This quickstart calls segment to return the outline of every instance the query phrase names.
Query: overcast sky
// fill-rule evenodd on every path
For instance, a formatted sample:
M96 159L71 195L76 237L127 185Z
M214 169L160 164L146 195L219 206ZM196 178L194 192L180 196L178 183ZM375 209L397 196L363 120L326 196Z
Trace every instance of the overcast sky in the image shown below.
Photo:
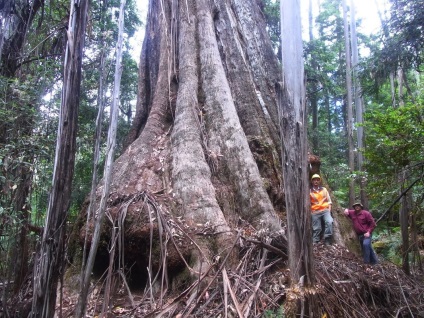
M389 6L386 4L387 0L353 0L355 6L356 12L355 16L356 20L361 22L358 28L358 32L366 34L370 34L377 33L381 28L381 23L380 18L378 12L380 11L383 16L385 15L384 10ZM306 30L308 29L308 20L309 0L299 0L301 3L301 11L303 23L303 29ZM311 0L314 6L313 13L315 17L318 13L318 3L323 1ZM347 6L349 6L352 0L346 0ZM306 37L305 40L309 40Z
M361 20L361 24L357 31L361 33L370 34L378 32L381 28L381 24L378 12L379 10L384 15L384 9L388 7L387 2L389 0L354 0L356 9L356 19ZM141 49L142 41L144 34L145 23L147 12L148 0L136 0L137 4L138 4L139 16L143 23L138 32L136 33L135 37L130 40L131 45L133 48L132 54L135 60L138 62ZM301 11L303 22L303 29L308 30L308 10L309 0L299 0L301 4ZM312 0L312 3L318 7L318 3L323 1ZM314 7L314 15L318 14L318 9ZM348 7L351 1L352 0L346 0ZM308 40L307 36L304 40Z

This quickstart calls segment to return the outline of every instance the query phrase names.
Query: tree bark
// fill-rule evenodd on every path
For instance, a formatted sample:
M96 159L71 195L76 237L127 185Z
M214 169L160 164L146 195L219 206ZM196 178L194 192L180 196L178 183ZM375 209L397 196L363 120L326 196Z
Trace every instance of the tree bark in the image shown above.
M89 287L84 281L84 277L86 264L88 244L89 226L96 209L95 201L96 193L96 188L98 184L98 174L100 155L101 138L105 104L104 86L104 82L107 76L105 67L106 51L103 34L100 36L100 43L101 47L99 69L99 81L97 102L98 112L96 119L96 126L95 141L93 153L93 164L92 181L90 193L90 202L87 209L87 214L85 228L85 232L82 256L81 269L81 295L85 295L87 298L88 290L84 290ZM76 307L75 314L76 317L80 316L86 311L86 304L79 302ZM105 32L105 24L104 19L106 14L107 2L102 4L101 31Z
M12 209L11 215L15 215L19 221L17 226L12 265L9 265L13 272L14 288L14 293L17 294L28 271L28 222L30 205L28 201L31 192L32 176L30 164L34 159L26 153L22 159L22 149L19 149L19 141L25 138L29 139L32 134L34 120L32 112L26 112L16 113L16 103L23 103L19 95L8 89L7 97L11 100L4 103L9 111L13 111L15 119L10 121L0 122L0 145L15 144L17 149L9 154L10 161L17 161L13 164L13 168L5 172L6 180L14 180L15 191L11 191L7 186L3 188L6 198L10 200L10 205ZM41 0L31 2L27 1L16 2L7 0L0 6L0 75L10 79L17 77L17 71L23 58L22 53L28 31L38 11L45 2ZM34 107L26 101L22 109L28 107L28 111Z

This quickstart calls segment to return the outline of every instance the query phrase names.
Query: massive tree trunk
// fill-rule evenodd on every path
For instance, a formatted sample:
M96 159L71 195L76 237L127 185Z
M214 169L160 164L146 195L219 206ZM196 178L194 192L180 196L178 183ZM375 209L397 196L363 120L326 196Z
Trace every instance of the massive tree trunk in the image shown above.
M164 215L183 220L186 228L208 230L209 236L194 235L195 248L189 248L186 255L194 274L206 271L218 255L226 255L237 238L236 226L253 226L264 239L282 231L278 213L284 211L275 84L281 80L281 70L267 34L264 19L257 2L253 0L211 1L206 0L162 1L152 0L149 5L148 20L140 61L139 92L136 115L126 150L116 161L112 181L108 210L119 213L125 205L127 216L126 234L132 233L132 239L126 243L126 263L135 265L131 273L144 275L146 284L149 252L135 251L136 246L149 244L151 211L159 209ZM107 255L106 245L100 245L97 264ZM157 230L159 225L152 226Z

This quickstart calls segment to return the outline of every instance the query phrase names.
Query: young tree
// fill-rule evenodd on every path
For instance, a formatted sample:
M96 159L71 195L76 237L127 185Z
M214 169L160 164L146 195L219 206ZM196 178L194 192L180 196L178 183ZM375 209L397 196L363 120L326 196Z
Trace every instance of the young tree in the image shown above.
M88 1L83 0L78 3L71 3L68 37L68 43L65 57L61 107L57 140L52 187L40 250L38 254L34 270L34 287L31 317L53 317L55 313L56 296L58 281L64 268L65 243L66 233L67 217L70 204L72 182L76 148L76 139L78 111L80 93L81 71L87 16Z
M351 0L350 5L350 25L351 35L352 61L353 92L354 96L356 114L357 132L357 169L360 173L363 172L363 164L364 160L363 156L364 144L363 111L364 113L362 91L358 74L359 63L358 41L358 37L356 29L355 6L354 1ZM368 208L368 197L366 193L366 177L360 174L359 177L360 195L361 201L364 207Z
M349 171L351 175L349 177L349 206L353 205L355 198L355 191L353 174L355 169L354 164L354 155L353 132L353 119L352 86L351 61L350 34L348 25L348 21L346 0L343 0L343 15L344 25L345 47L345 62L346 84L346 98L345 102L347 111L347 128L346 126L348 145L348 159Z
M84 317L85 315L91 276L97 251L98 245L100 240L101 228L103 223L111 181L116 142L116 135L118 122L120 90L122 71L122 52L124 28L125 0L121 0L118 27L119 25L118 38L116 46L116 53L115 76L110 119L107 144L107 152L106 162L104 170L104 175L103 190L99 208L96 212L95 217L95 228L93 236L86 266L81 275L81 290L75 314L75 317ZM110 289L110 275L108 275L107 287ZM104 306L107 310L108 299L105 299ZM95 195L92 190L91 198Z
M319 155L319 145L318 122L318 89L319 85L318 74L318 67L317 60L315 56L311 56L311 74L309 78L311 89L311 93L309 98L310 102L310 106L312 115L312 152ZM308 18L309 26L308 24L309 34L309 42L311 46L310 51L314 52L315 43L314 34L313 11L313 7L312 0L309 0L308 9Z

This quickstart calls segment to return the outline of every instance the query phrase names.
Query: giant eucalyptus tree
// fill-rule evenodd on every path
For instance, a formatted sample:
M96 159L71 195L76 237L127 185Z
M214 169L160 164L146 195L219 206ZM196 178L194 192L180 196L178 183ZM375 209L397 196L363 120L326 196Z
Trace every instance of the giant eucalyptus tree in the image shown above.
M186 267L192 279L207 280L208 274L217 262L224 275L225 267L231 268L237 261L237 254L235 250L244 227L254 228L258 236L265 241L278 237L286 239L279 214L284 215L284 188L281 173L281 153L284 149L280 142L277 104L276 83L281 82L281 69L267 33L260 2L252 0L211 1L207 0L150 0L147 26L140 59L139 86L136 112L125 151L115 162L107 209L112 216L122 215L125 222L125 261L132 266L132 273L144 286L155 281L152 276L155 271L162 272L160 285L172 286L170 282L187 275ZM209 235L192 235L192 246L167 265L165 255L175 255L174 240L166 236L160 230L178 221L195 233L200 227ZM107 243L99 246L96 264L101 266L103 260L107 260ZM305 151L296 155L305 165L307 160ZM289 100L282 98L281 111L285 112ZM295 205L292 213L300 213L299 206ZM102 238L110 236L106 226ZM99 204L101 183L95 203ZM172 277L168 278L168 271L172 272ZM165 217L175 221L165 221Z

